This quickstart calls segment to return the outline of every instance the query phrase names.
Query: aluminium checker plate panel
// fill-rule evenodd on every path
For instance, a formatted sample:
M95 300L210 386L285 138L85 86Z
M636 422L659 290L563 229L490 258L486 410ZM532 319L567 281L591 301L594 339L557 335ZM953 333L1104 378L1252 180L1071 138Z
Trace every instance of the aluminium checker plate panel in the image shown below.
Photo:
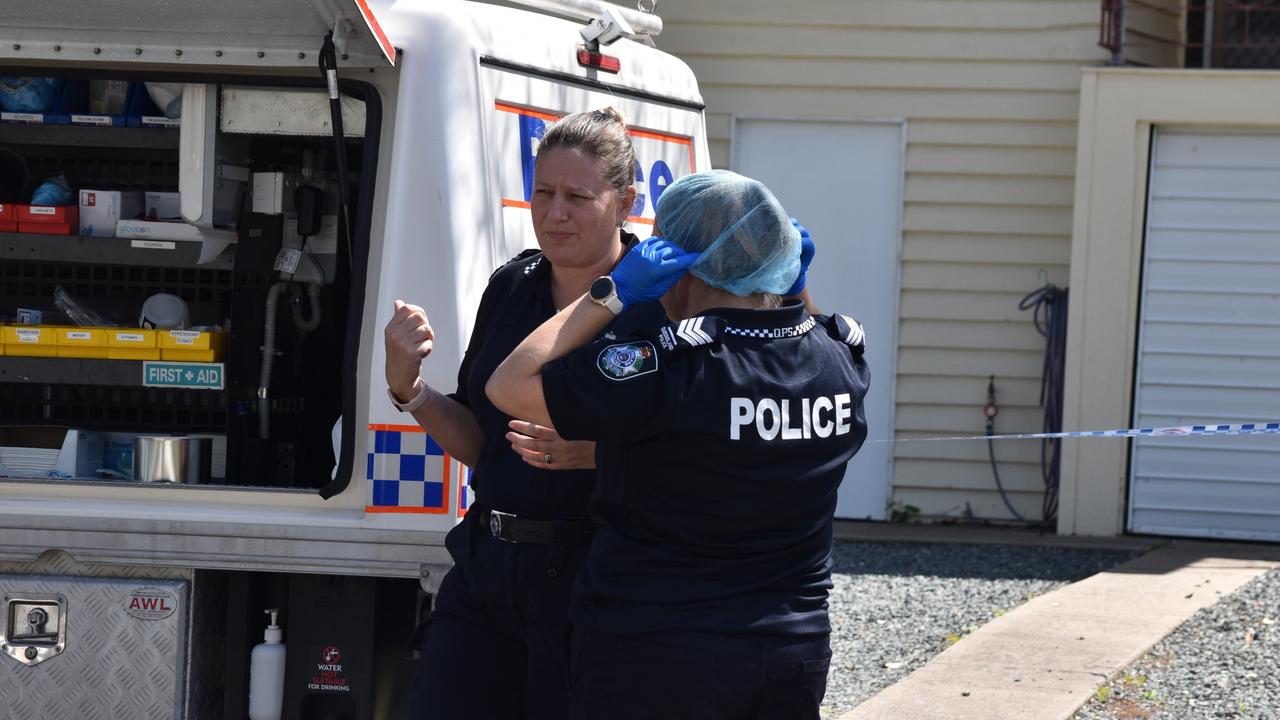
M25 575L0 575L0 602L6 607L11 598L62 596L65 600L65 651L29 667L8 655L0 655L0 670L5 690L0 700L0 720L112 720L119 717L134 720L176 720L182 717L187 659L188 582L171 580L102 578Z

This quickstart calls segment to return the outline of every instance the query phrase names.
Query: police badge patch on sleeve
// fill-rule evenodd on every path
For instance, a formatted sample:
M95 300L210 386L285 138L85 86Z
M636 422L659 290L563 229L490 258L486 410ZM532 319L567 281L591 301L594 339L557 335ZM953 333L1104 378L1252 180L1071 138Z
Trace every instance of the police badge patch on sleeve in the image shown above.
M629 380L658 370L657 354L652 343L645 341L632 342L609 345L600 352L597 361L597 367L604 376L615 381Z

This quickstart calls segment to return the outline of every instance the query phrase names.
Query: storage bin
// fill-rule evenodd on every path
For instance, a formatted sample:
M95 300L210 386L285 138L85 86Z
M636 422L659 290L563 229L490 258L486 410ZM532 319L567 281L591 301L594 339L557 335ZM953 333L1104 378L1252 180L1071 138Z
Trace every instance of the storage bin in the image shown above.
M0 122L9 123L56 125L86 125L120 127L179 127L180 121L176 119L168 119L150 98L143 82L128 82L123 107L119 112L104 113L93 111L105 109L113 110L117 108L94 108L91 81L76 79L57 80L56 96L50 108L44 112L0 112ZM119 81L106 81L118 86Z
M61 111L68 100L68 81L60 79L52 79L55 89L55 95L52 103L47 109L38 112L32 111L10 111L0 112L0 122L22 124L29 124L64 125L69 123L69 116Z
M107 343L107 329L88 327L59 327L55 330L57 346L57 356L62 357L106 359L108 350Z
M48 326L38 326L9 325L3 327L5 354L9 356L48 357L57 357L57 344L55 328Z
M107 359L134 360L160 360L160 349L157 342L157 332L151 329L123 328L113 328L106 331L107 353Z
M223 331L167 330L159 330L158 334L162 360L198 362L214 362L221 361L225 355L228 333Z
M45 206L16 204L18 232L54 235L77 235L79 230L78 205L54 206Z
M0 204L0 232L5 232L9 233L16 232L18 228L16 208L15 204Z

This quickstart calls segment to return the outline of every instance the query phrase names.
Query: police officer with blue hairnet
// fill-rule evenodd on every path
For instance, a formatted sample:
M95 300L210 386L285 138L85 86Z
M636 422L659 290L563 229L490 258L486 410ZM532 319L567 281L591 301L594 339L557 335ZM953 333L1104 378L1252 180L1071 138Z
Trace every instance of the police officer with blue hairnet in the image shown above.
M603 523L573 593L571 660L574 717L588 719L818 718L830 658L828 614L833 512L845 466L867 436L862 404L869 383L860 324L844 315L814 316L801 303L778 305L778 295L791 295L802 278L799 234L767 187L731 172L715 171L684 177L664 191L656 211L659 235L635 247L607 277L524 340L491 376L485 392L504 412L554 425L563 437L597 440L598 479L590 510ZM653 327L622 312L658 297L672 322ZM621 313L608 334L596 337Z

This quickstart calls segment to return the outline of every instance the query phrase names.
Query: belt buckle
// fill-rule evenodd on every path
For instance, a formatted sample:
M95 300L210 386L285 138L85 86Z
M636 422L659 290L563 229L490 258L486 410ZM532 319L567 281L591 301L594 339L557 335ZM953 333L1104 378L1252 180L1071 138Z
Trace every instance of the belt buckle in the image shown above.
M502 536L503 520L504 517L514 517L516 516L496 511L491 509L489 520L489 529L491 534L494 538L510 542L515 542L507 540Z

